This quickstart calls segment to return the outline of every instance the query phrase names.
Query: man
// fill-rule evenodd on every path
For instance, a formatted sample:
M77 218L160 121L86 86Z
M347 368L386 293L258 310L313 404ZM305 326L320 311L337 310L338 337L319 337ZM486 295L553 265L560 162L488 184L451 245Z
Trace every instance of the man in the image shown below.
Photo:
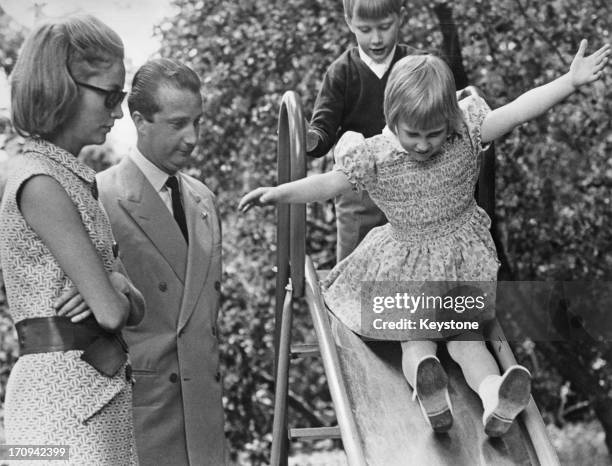
M202 109L199 78L189 67L167 59L156 59L146 63L135 74L128 102L129 110L137 130L137 148L118 164L97 175L100 197L109 216L124 264L131 279L144 296L147 306L144 321L125 332L134 371L134 419L138 454L142 465L222 465L225 461L224 419L222 406L216 321L218 312L221 269L221 232L213 195L201 182L178 171L186 165L197 142Z

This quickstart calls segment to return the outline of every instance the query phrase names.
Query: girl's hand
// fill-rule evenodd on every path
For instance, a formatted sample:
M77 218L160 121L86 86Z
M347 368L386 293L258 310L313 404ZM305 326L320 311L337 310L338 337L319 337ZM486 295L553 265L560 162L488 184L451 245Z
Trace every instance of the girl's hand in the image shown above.
M77 289L73 286L59 297L54 304L54 307L58 316L62 316L69 317L72 322L76 323L84 320L93 313Z
M243 196L239 203L238 208L241 212L246 212L252 207L261 205L270 204L274 203L275 201L272 194L275 187L259 187Z
M569 73L571 78L572 85L576 88L594 81L602 77L604 68L607 63L610 50L610 45L606 44L588 57L584 56L587 46L587 40L583 39L580 44L579 49L571 64Z

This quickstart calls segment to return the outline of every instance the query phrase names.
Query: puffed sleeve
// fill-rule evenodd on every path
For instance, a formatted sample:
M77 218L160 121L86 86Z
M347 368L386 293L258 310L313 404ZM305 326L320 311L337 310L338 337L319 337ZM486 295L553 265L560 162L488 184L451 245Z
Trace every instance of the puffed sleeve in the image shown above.
M376 183L377 177L377 172L374 154L367 140L359 133L349 131L344 134L338 142L334 150L335 163L334 170L340 170L346 175L354 190L358 191L365 190L371 190Z
M483 151L488 149L489 143L483 145L481 137L481 126L486 116L491 110L490 108L483 98L477 95L473 94L459 101L459 106L463 114L472 146L474 150L474 155L478 155Z

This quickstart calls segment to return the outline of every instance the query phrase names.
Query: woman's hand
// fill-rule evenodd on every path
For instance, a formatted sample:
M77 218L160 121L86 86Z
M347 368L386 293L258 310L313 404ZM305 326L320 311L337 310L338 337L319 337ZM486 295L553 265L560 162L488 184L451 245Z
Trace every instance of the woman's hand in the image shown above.
M62 316L69 317L74 324L80 322L91 316L92 312L82 295L78 291L73 285L72 287L61 295L54 304L58 316ZM114 289L122 295L128 297L131 290L129 280L122 273L115 271L109 272L109 279Z
M271 187L259 187L243 196L239 203L238 208L241 212L247 212L251 208L255 206L263 205L268 204L272 204L276 202L276 200L273 195L273 191L277 188Z
M69 317L73 323L81 322L90 316L92 312L82 296L73 285L70 289L65 292L55 301L54 306L58 316L62 316Z
M130 287L130 283L127 277L121 273L117 271L113 271L109 273L109 279L115 290L120 293L127 296L130 292L131 288Z
M579 49L571 64L569 73L571 78L572 85L576 88L594 81L601 78L604 72L604 68L608 61L608 57L610 53L610 46L608 43L595 52L587 57L584 56L587 48L587 40L583 39L580 44Z

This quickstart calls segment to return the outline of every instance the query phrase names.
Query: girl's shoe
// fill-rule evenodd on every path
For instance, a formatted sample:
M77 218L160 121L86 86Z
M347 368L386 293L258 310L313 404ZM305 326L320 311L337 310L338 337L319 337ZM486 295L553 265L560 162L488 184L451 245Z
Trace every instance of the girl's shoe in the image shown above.
M519 365L515 365L508 368L502 377L496 383L497 387L493 386L490 400L483 400L484 409L483 418L484 429L486 434L491 437L498 437L504 434L508 431L517 415L526 407L530 400L531 386L531 374L527 369Z
M417 396L423 413L428 420L433 430L438 433L447 432L451 427L453 423L453 418L451 404L448 389L448 377L440 362L436 356L427 356L420 361L417 367L416 376L416 385L413 397Z

